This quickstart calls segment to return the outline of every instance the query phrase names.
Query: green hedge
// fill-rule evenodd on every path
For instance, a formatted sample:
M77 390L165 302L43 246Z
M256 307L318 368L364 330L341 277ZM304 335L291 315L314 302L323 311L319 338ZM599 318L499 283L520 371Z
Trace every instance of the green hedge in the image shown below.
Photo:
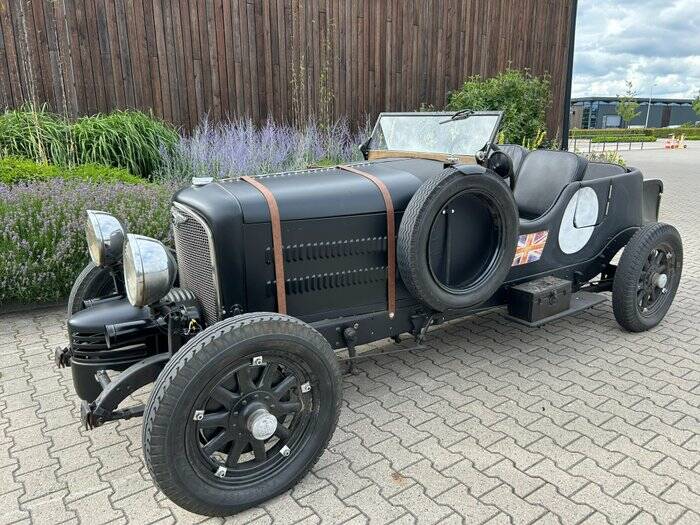
M658 139L653 136L636 135L620 136L598 136L591 139L591 143L597 143L634 142L654 142Z
M634 136L643 135L652 136L658 138L665 138L671 135L679 136L680 134L691 135L698 135L698 128L694 127L689 128L646 128L618 129L611 128L607 129L572 129L569 134L570 138L585 139L601 136Z
M116 111L110 114L83 117L71 122L49 112L43 107L26 106L15 110L7 110L0 115L0 156L15 156L27 158L40 162L66 166L92 163L127 169L130 173L142 177L149 177L162 165L162 152L171 149L178 139L178 135L173 127L145 113L134 111Z
M68 168L49 164L39 163L31 160L15 157L0 158L0 183L9 185L24 182L30 182L43 181L55 178L72 179L101 183L110 182L120 182L134 184L142 184L143 180L131 174L125 169L93 164L86 164Z

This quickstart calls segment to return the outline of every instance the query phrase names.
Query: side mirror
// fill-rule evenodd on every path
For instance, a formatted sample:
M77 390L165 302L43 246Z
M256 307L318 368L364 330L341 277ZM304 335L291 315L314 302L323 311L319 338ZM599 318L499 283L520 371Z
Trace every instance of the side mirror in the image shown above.
M486 168L494 172L503 178L512 178L514 170L512 160L507 154L501 151L494 151L489 157L486 163Z
M364 158L364 160L368 160L368 156L371 139L371 137L364 142L358 146L360 151L362 154Z

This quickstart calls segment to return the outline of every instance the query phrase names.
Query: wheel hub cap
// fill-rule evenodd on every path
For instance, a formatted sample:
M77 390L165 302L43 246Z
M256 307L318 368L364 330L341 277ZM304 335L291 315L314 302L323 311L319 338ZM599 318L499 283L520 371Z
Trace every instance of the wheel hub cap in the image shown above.
M656 275L654 280L657 287L662 289L666 287L668 280L668 276L664 273Z
M246 427L256 440L268 440L276 431L278 422L276 417L263 408L254 411L248 418Z

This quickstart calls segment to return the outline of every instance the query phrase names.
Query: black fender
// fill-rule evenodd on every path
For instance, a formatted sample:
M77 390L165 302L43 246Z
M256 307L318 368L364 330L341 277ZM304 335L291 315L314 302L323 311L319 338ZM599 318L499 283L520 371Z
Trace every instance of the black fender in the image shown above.
M99 426L105 422L117 419L126 419L142 415L144 409L143 405L139 405L120 410L116 410L120 403L138 389L155 381L171 357L170 353L161 353L146 358L132 365L111 380L107 377L105 372L98 372L97 377L98 382L104 387L93 403L84 402L81 411L81 417L86 427L91 428Z

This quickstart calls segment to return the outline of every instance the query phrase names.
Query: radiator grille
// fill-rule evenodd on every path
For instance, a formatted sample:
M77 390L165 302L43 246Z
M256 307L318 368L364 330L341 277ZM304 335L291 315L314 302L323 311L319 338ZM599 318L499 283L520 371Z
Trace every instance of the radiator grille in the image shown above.
M173 218L173 229L180 281L180 287L185 288L193 292L201 306L204 320L208 326L219 320L219 308L218 291L215 270L215 263L212 259L209 232L208 228L201 218L185 206L179 205L172 208Z

